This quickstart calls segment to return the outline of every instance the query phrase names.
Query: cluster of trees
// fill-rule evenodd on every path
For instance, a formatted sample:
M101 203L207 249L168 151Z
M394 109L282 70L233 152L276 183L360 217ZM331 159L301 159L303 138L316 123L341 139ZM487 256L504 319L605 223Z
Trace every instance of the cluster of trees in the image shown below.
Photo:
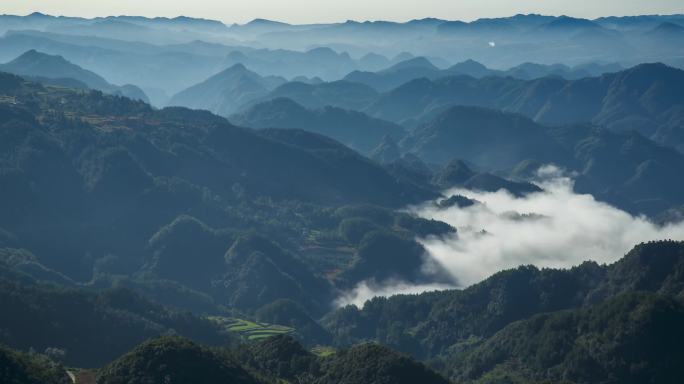
M68 384L73 383L62 366L44 355L33 352L29 353L24 353L4 347L0 345L0 382L10 384Z
M509 382L523 383L543 381L582 383L590 382L619 383L642 383L647 382L674 383L681 379L684 369L678 362L684 357L681 347L684 337L680 325L684 318L684 304L681 299L650 293L626 293L593 307L538 315L510 325L481 344L451 358L447 363L449 375L457 382L496 382L495 378L508 378Z
M382 346L371 344L360 345L347 350L340 351L328 357L319 357L305 350L293 339L287 336L276 336L261 342L249 345L243 345L230 349L211 349L197 345L185 339L165 337L147 342L100 370L97 380L98 384L169 382L218 383L222 382L241 383L278 383L282 381L313 384L347 383L352 384L379 383L407 383L446 384L448 381L422 364Z
M224 383L257 384L262 382L245 370L240 364L220 350L214 350L194 343L186 339L174 337L164 337L145 342L107 366L102 368L97 378L97 384L168 383Z
M621 260L605 267L589 261L569 270L539 269L529 266L501 272L468 289L371 299L360 309L350 305L326 317L324 323L339 345L351 345L366 340L373 340L422 358L457 381L476 381L491 375L507 375L527 369L527 379L568 380L582 382L594 377L611 382L621 382L632 371L642 379L654 373L664 355L676 358L675 347L666 340L668 333L674 340L682 335L675 325L680 315L684 290L681 271L684 266L684 242L662 241L639 244ZM673 363L671 369L659 369L662 377L671 378L680 374ZM589 368L580 364L589 364L595 369L585 376L580 373ZM621 365L610 366L618 358L623 359Z
M43 351L69 365L84 367L98 367L121 355L146 339L166 334L179 334L204 343L224 345L234 342L235 338L210 321L196 316L189 312L173 310L155 303L127 289L113 289L99 292L83 288L69 288L52 284L39 283L27 275L17 272L0 261L0 301L9 308L0 319L0 343L17 349Z
M440 362L430 361L456 383L530 383L553 382L576 383L633 383L650 382L675 383L684 373L679 362L683 357L680 346L684 339L680 325L684 318L684 303L669 290L662 288L659 293L647 292L621 293L595 305L572 309L540 313L519 321L513 321L487 337L478 337L475 333L444 351ZM276 336L257 342L226 347L206 347L176 336L164 336L143 343L116 360L96 371L97 382L101 384L163 382L187 382L208 383L225 382L248 383L275 383L283 381L315 384L350 383L448 383L449 381L428 367L388 348L374 343L361 343L326 356L318 356L306 350L290 336ZM63 368L46 357L19 353L4 349L4 358L12 361L12 367L29 368L46 383L59 383ZM653 244L648 244L635 251L635 258L648 254ZM420 294L415 299L429 302ZM8 369L6 374L20 374Z

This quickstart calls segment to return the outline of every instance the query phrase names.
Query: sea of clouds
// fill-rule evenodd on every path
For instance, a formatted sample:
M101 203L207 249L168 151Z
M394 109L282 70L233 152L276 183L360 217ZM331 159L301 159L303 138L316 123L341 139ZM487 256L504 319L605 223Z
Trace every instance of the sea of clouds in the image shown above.
M417 240L426 248L428 261L441 265L453 278L453 287L466 287L478 282L499 271L525 265L534 265L538 267L567 268L591 260L601 263L610 263L618 260L639 242L664 239L684 240L684 222L660 226L641 216L634 216L608 204L598 201L588 194L578 194L573 191L573 180L553 166L541 168L536 182L544 191L517 198L504 190L496 192L471 191L456 188L445 192L446 196L459 194L480 202L468 207L440 208L432 201L407 209L418 216L448 223L457 229L457 233L446 237L432 237ZM338 299L337 305L354 304L358 306L374 296L389 296L395 294L415 293L449 287L442 284L413 285L403 282L390 281L378 283L364 282Z

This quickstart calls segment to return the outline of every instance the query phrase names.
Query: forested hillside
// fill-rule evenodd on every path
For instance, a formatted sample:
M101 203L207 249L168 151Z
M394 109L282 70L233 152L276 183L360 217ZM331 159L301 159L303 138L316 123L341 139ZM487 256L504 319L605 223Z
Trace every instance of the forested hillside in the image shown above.
M346 345L366 340L374 340L430 361L433 366L449 370L449 376L457 382L496 377L512 374L524 382L546 379L582 382L587 377L602 377L611 374L627 375L629 364L637 364L646 356L655 360L643 364L649 367L661 362L649 351L638 357L621 355L621 347L635 351L649 348L657 337L679 337L674 318L681 310L684 243L665 241L638 245L618 262L605 266L590 262L568 270L540 269L528 266L501 272L468 289L379 298L368 301L361 309L351 305L326 317L324 323L338 343ZM593 356L587 361L572 360L582 357L583 338L622 338L620 329L635 326L645 327L635 331L633 341L621 340L619 346L610 341L592 341L612 346L603 355ZM671 380L679 374L673 366L661 373ZM601 366L618 357L626 359L621 366ZM591 323L593 328L584 328L580 325L556 325L574 321ZM607 382L622 382L617 376L606 377ZM591 368L599 371L582 376L582 370ZM629 295L641 291L652 293L647 295ZM634 318L643 315L644 324ZM608 321L625 322L607 325ZM661 311L668 312L659 318ZM531 339L532 332L539 332Z

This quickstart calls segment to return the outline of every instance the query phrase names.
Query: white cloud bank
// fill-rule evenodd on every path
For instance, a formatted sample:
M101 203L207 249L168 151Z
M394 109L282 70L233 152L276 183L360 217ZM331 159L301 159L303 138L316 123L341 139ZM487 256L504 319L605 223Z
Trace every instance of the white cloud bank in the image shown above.
M565 268L577 265L588 260L604 263L614 262L640 242L665 239L684 240L684 223L673 224L662 227L654 224L644 217L635 217L610 205L597 201L590 195L574 194L572 179L563 176L554 167L545 167L539 175L544 178L538 183L545 191L518 198L502 190L494 193L455 189L448 191L445 195L459 194L481 202L471 207L439 209L432 201L409 209L419 216L443 221L457 228L458 234L444 238L420 239L431 259L444 267L453 277L455 286L465 287L478 282L499 271L529 264L539 267ZM350 304L361 305L365 300L374 296L387 296L400 293L414 293L439 288L434 286L412 286L408 284L393 282L378 286L370 286L364 282L338 300L337 305Z
M447 195L460 194L483 203L464 208L436 209L432 203L412 209L419 216L444 221L458 229L458 235L443 239L434 238L421 240L431 257L449 271L461 287L476 283L501 270L529 264L541 267L563 268L577 265L587 260L608 263L618 260L635 245L643 241L666 239L684 240L684 223L661 227L642 217L635 217L608 204L597 201L590 195L574 194L572 180L559 174L556 168L544 167L541 174L545 178L538 183L545 191L518 198L502 190L495 193L469 191L456 189L449 191Z
M391 280L377 284L371 281L364 281L356 285L355 289L346 292L336 299L334 304L338 307L349 305L355 305L361 309L366 301L378 296L387 297L394 295L405 294L417 294L430 291L436 291L454 288L454 285L440 284L427 284L417 285L395 280Z

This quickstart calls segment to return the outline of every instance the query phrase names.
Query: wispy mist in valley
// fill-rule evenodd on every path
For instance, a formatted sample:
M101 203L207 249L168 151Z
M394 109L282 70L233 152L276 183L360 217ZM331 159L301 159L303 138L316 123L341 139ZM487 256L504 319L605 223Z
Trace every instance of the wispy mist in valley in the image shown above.
M444 191L446 196L460 195L471 200L475 204L463 207L456 205L446 208L439 206L436 201L430 201L418 206L410 207L409 211L421 217L445 222L456 228L457 233L440 236L432 236L417 240L427 249L424 274L429 277L435 263L448 271L452 279L451 284L445 283L440 275L440 283L416 284L393 280L383 281L364 281L337 299L336 305L354 304L361 307L365 301L377 296L390 296L400 294L411 294L451 288L463 288L473 285L500 271L526 265L532 265L539 268L569 268L587 261L609 264L621 259L636 243L667 239L684 241L684 222L661 225L644 216L634 216L613 206L595 199L592 195L575 193L574 180L553 165L540 168L536 182L544 191L517 197L503 189L491 192L455 188Z
M455 288L455 285L443 284L413 284L405 282L393 280L389 280L378 283L373 281L363 281L351 290L346 292L335 300L336 307L343 307L347 305L354 305L361 308L367 300L377 297L387 297L395 295L404 295L417 294L425 292L442 290Z

